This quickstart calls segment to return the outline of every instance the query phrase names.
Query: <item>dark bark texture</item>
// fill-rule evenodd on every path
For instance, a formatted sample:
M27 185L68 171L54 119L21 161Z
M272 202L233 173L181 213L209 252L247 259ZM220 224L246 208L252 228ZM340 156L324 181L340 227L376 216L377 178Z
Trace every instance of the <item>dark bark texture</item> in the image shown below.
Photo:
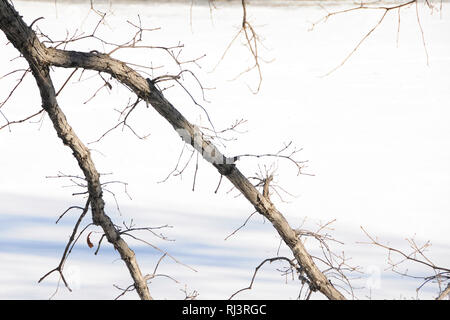
M59 107L56 98L55 92L49 73L49 66L68 68L80 68L98 71L109 74L131 90L139 97L151 105L164 119L170 123L184 141L192 146L239 190L258 212L270 221L292 253L310 281L310 286L313 291L321 291L327 298L341 300L345 298L331 283L314 262L296 233L291 227L285 218L276 208L269 198L262 195L239 170L233 160L224 156L212 142L204 138L199 128L192 124L165 98L160 90L150 80L145 78L124 63L105 54L94 52L79 52L48 48L41 43L32 29L27 26L11 4L4 0L0 0L0 28L6 35L9 40L20 52L28 62L35 78L41 94L42 106L49 115L57 133L65 145L70 147L88 183L88 190L92 200L91 204L94 223L102 227L108 239L119 252L130 272L139 295L143 299L151 299L145 280L138 266L133 252L124 241L105 212L99 175L90 156L90 152L77 136L68 123L64 114Z

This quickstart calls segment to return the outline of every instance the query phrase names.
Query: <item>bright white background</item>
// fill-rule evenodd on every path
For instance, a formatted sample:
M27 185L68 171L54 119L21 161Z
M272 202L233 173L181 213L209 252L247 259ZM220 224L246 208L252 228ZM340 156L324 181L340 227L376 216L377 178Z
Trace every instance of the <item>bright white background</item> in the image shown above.
M139 15L145 27L162 29L145 34L146 45L185 45L181 57L187 60L206 54L198 63L202 66L187 65L208 88L205 103L195 81L187 76L185 84L208 111L216 128L225 128L237 119L247 119L242 135L222 148L226 155L275 152L289 140L304 150L298 156L309 161L307 171L315 176L298 176L290 163L279 161L277 181L297 198L285 196L286 203L273 199L294 228L301 226L316 229L318 224L335 219L332 235L346 244L335 248L352 258L351 263L365 272L355 283L357 298L415 298L420 281L398 276L386 270L386 251L359 242L367 241L360 226L397 248L409 251L405 239L413 236L418 243L433 242L428 255L437 264L450 266L448 240L450 199L450 111L450 44L447 32L450 26L449 7L445 4L441 13L418 6L430 62L428 66L414 7L402 10L398 47L397 40L398 15L392 12L343 67L326 77L322 76L337 66L379 19L381 12L357 12L333 17L310 32L311 23L327 14L318 5L248 6L249 19L262 39L261 57L272 62L262 64L263 80L261 91L255 96L248 88L257 86L257 74L251 73L230 82L253 62L239 38L218 67L212 71L239 27L242 9L237 5L218 4L211 12L208 5L169 3L114 4L110 6L99 5L97 9L108 10L107 24L101 25L98 35L119 43L127 40L133 30L126 21L137 23ZM200 299L223 299L249 284L254 269L263 259L276 256L280 240L272 227L260 217L254 216L245 228L228 240L223 239L243 223L252 210L251 206L225 183L214 193L220 176L201 159L194 193L192 188L195 160L182 175L158 184L174 167L183 144L164 119L150 108L141 105L130 120L137 132L150 135L145 141L139 140L127 129L114 131L99 143L89 145L100 173L109 173L102 180L120 180L128 183L129 198L121 185L111 185L122 210L117 210L113 197L106 192L108 214L118 224L132 220L139 226L172 226L163 233L175 241L165 242L143 233L146 239L198 271L193 271L166 258L158 270L177 279L179 283L163 277L153 280L149 289L157 299L179 299L185 296L179 289L198 290ZM47 117L41 123L22 124L0 131L0 298L48 299L55 290L58 278L56 274L37 285L38 278L57 265L78 213L72 211L56 226L54 221L69 205L83 205L83 197L71 197L79 189L66 187L71 181L45 178L59 173L80 174L76 162L57 137ZM89 103L84 104L102 84L93 72L85 74L81 83L78 72L58 99L69 121L84 142L93 141L116 123L118 114L113 110L125 107L130 94L114 81L112 91L103 89ZM67 274L74 290L70 293L62 286L55 297L59 299L111 299L120 293L112 285L127 286L130 282L127 270L110 247L104 245L96 257L83 236L66 264ZM90 33L98 19L86 3L14 1L16 8L28 23L42 16L36 25L53 40L59 40L76 30ZM241 293L238 298L296 299L299 288L298 283L279 275L279 264L262 268L252 291ZM40 98L32 78L29 74L18 91L0 111L12 121L39 110ZM165 66L154 70L154 76L178 71L163 52L156 50L125 50L114 57L142 65ZM207 125L205 114L181 89L169 89L164 94L192 122ZM159 255L153 248L131 241L144 273L152 272ZM1 75L25 65L10 44L0 51ZM239 161L239 167L250 177L258 171L258 164L272 163L251 159ZM0 98L5 99L20 74L1 79ZM54 70L55 86L59 88L72 70ZM97 41L84 41L73 47L85 51L102 48ZM418 298L433 298L436 294L435 287L424 287ZM431 271L408 265L413 275L430 275ZM93 232L91 240L98 240L100 235ZM133 292L124 298L138 298ZM328 5L330 11L342 8Z

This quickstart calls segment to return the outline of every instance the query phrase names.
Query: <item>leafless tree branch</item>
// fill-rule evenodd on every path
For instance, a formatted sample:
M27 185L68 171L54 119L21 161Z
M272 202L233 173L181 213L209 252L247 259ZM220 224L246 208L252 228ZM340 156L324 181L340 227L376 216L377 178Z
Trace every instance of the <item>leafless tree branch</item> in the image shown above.
M324 273L319 269L311 256L307 251L298 235L268 197L261 194L236 166L236 157L227 158L213 142L205 137L198 126L192 124L167 100L151 79L145 79L126 63L113 58L110 55L94 51L90 52L73 51L44 46L34 32L26 25L18 14L8 2L1 0L0 5L0 28L28 62L40 90L43 107L47 112L60 138L71 150L85 176L86 180L94 224L102 227L106 238L117 249L128 268L133 279L136 290L142 299L151 299L145 277L141 273L134 254L121 236L125 236L140 240L129 232L121 232L104 212L103 187L100 181L100 176L91 158L89 149L82 143L68 123L56 99L56 93L49 72L49 67L79 68L108 74L135 93L137 97L147 102L169 122L184 142L192 146L208 162L212 165L235 186L254 207L256 211L270 221L292 253L311 289L320 292L330 299L345 299L344 295L329 281ZM251 52L257 56L257 39L252 28L247 25L244 12L243 26L247 41L253 45ZM279 152L276 156L289 159L290 155ZM303 167L301 163L292 160L299 170ZM173 54L178 62L183 62L179 60L180 51ZM262 156L275 156L267 154Z
M425 254L425 250L431 246L431 243L428 241L422 245L418 245L413 238L406 239L412 251L408 253L398 249L382 243L376 238L372 237L361 225L361 229L371 242L365 243L388 250L388 259L389 269L395 273L408 277L423 280L422 284L417 289L418 292L425 284L432 282L436 282L439 288L440 293L438 299L443 296L446 291L448 295L448 287L450 284L450 269L445 267L439 266L430 260ZM400 266L407 262L411 262L415 264L424 266L432 270L433 274L434 275L418 276L411 275L408 270L402 271L399 270ZM447 289L442 289L442 284L447 284ZM398 257L401 259L394 259Z
M357 44L338 65L324 75L327 76L331 74L343 66L354 54L360 47L382 23L389 12L396 10L398 15L397 44L398 47L398 43L400 28L400 10L415 4L416 14L418 26L422 37L422 41L426 56L426 63L429 64L428 52L425 40L424 33L420 20L418 6L418 0L408 0L395 5L382 5L365 2L362 2L357 6L333 12L327 12L327 14L317 21L312 23L310 30L314 29L316 25L327 21L331 17L336 15L348 13L353 11L366 10L370 10L383 11L379 19L371 29L367 32L364 35ZM429 8L433 8L433 5L428 0L424 0ZM320 6L326 10L322 5Z

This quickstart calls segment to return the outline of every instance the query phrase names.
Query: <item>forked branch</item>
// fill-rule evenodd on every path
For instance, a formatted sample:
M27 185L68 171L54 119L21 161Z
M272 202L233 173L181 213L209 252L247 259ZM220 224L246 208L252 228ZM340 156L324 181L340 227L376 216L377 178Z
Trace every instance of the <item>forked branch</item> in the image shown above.
M145 279L138 267L135 256L109 218L105 213L102 189L98 173L91 158L89 150L80 140L68 123L56 99L56 95L49 72L49 66L68 68L79 68L93 70L109 74L131 90L140 98L152 106L164 119L170 123L183 141L194 147L204 159L212 165L236 187L260 214L270 221L292 253L313 288L331 299L345 299L344 295L335 288L315 263L295 231L270 200L263 196L237 167L234 158L228 158L220 152L216 145L205 137L199 128L188 121L164 96L151 80L146 79L124 62L115 59L106 54L91 52L68 51L55 48L47 48L39 40L34 32L24 22L8 1L0 0L0 27L14 46L20 51L29 64L40 91L43 105L63 143L70 147L87 181L94 223L102 227L108 240L119 252L122 259L126 264L134 281L137 292L142 299L151 299Z

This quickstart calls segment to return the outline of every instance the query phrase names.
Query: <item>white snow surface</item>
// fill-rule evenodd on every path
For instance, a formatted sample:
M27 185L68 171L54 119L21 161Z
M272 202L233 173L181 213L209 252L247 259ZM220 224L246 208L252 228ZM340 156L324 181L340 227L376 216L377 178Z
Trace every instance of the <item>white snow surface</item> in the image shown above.
M415 292L422 281L398 275L388 270L387 251L370 245L360 226L385 244L410 252L406 238L413 238L419 245L431 241L427 256L438 265L449 266L450 186L450 37L450 7L445 2L441 12L418 6L423 38L414 6L400 10L400 29L397 11L388 12L384 20L343 65L329 75L323 76L338 66L382 16L382 10L362 10L334 16L312 28L312 24L327 14L319 5L248 5L248 17L261 40L258 46L263 81L258 95L251 92L259 85L256 69L235 78L254 63L241 34L226 52L226 48L239 30L243 12L239 5L219 2L215 9L203 3L153 2L100 2L96 9L109 13L95 34L110 42L125 43L136 30L129 22L158 30L145 32L143 46L184 46L178 59L186 61L206 55L195 63L184 64L181 68L191 70L204 87L205 100L196 79L186 72L181 81L194 99L206 109L216 129L222 130L238 119L246 119L235 139L218 145L226 155L274 153L290 142L302 150L296 157L308 161L305 175L296 176L296 168L288 161L247 157L238 161L239 168L248 176L254 176L266 166L278 167L276 182L293 196L278 189L284 202L274 193L271 198L293 226L317 230L320 225L336 219L328 233L344 244L330 243L337 252L345 251L351 265L360 266L363 273L352 274L355 299L435 298L438 287L432 283ZM161 275L150 282L151 294L158 299L183 299L183 290L199 292L198 299L224 299L249 284L255 267L264 259L289 254L270 223L255 214L243 228L225 242L225 238L243 223L254 210L225 180L215 194L220 176L208 163L199 158L193 193L196 154L181 176L172 177L160 184L175 167L184 143L158 113L141 103L128 120L137 134L150 136L140 141L128 128L114 130L99 142L88 144L103 181L122 181L128 184L110 184L106 193L107 212L118 226L132 222L139 226L171 226L160 231L172 241L164 241L146 232L138 235L172 255L178 263L166 256L157 270ZM0 130L0 299L48 299L55 291L59 282L56 272L39 284L38 279L57 265L80 211L72 210L55 226L56 218L71 205L83 206L85 198L71 194L80 191L69 179L47 178L59 174L82 175L69 149L60 142L48 117ZM117 123L119 113L133 97L129 90L103 74L113 87L108 91L96 72L77 72L57 98L70 123L84 142L93 142ZM122 292L112 286L127 287L132 280L115 251L104 242L97 256L86 244L87 233L95 244L101 236L100 228L89 227L76 245L65 266L72 293L60 283L54 299L112 299ZM89 3L13 1L27 24L42 16L33 26L56 42L76 33L90 34L100 18L90 8ZM301 284L276 270L286 265L278 263L262 267L252 289L238 294L237 299L297 299ZM147 78L180 72L163 49L121 49L112 56L130 63ZM38 90L30 73L1 110L0 127L7 119L17 120L38 111L41 105ZM206 114L178 84L166 82L175 85L163 93L191 122L210 127ZM144 273L152 273L161 253L146 244L129 239ZM0 50L0 75L28 66L10 44ZM67 49L108 51L113 48L91 38L67 45ZM22 74L18 72L1 79L0 98L3 102ZM58 91L73 70L54 68L52 75ZM415 264L399 266L416 276L433 275L433 271ZM321 251L310 239L307 244L316 256ZM185 148L180 167L189 159L191 149ZM330 11L348 8L351 4L327 7ZM125 295L122 299L137 299L135 292ZM312 299L324 299L318 292ZM0 42L8 43L2 33Z

